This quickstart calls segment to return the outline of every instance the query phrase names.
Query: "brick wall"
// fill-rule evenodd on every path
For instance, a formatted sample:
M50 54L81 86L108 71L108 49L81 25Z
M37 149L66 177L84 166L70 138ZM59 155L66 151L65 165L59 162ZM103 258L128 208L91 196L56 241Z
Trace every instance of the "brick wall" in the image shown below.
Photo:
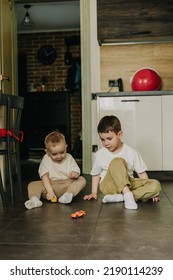
M32 82L35 88L38 85L42 83L42 77L44 76L48 77L48 81L45 86L45 91L61 90L65 88L66 79L68 70L70 66L66 66L64 62L64 56L67 49L65 41L65 37L69 38L70 37L79 36L79 32L74 31L72 32L62 32L42 33L18 34L18 53L26 53L27 63L27 89ZM74 92L71 96L71 146L73 147L74 142L76 137L81 130L81 107L78 96L78 92ZM51 65L43 65L38 61L37 56L37 52L41 45L51 44L57 51L57 58L55 62ZM80 44L72 44L69 49L74 59L80 57Z

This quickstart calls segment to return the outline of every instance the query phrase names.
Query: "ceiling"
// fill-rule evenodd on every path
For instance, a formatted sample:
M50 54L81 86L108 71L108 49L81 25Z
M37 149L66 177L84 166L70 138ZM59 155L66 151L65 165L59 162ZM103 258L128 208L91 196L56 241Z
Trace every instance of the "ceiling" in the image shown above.
M30 1L26 2L22 1L15 1L16 5L17 17L18 33L49 32L61 31L80 30L80 1L61 1L56 1L52 2L44 1ZM23 30L20 28L20 24L25 16L26 10L24 7L25 4L31 4L32 6L28 11L31 17L35 24L35 28L31 31L32 30Z

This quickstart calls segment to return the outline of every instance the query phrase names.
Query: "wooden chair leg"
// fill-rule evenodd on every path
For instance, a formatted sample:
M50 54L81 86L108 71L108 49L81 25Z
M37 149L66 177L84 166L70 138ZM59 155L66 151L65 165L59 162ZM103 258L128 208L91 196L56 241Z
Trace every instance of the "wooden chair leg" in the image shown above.
M3 185L1 174L1 171L0 174L0 191L2 202L4 209L8 208L7 207L7 202L4 190Z
M20 198L23 199L23 195L22 180L21 168L20 161L20 152L19 143L17 143L16 152L17 150L16 157L16 167L18 182L19 190L20 194Z
M7 165L8 177L10 178L8 178L10 190L11 198L11 203L14 204L14 190L13 179L12 168L11 157L9 149L7 152Z

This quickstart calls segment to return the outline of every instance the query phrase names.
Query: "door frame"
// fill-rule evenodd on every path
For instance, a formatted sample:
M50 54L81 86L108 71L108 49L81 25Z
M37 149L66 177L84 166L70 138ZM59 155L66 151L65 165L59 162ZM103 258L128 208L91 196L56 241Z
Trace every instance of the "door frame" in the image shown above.
M83 173L88 174L90 173L92 165L92 145L93 131L96 131L96 126L95 122L97 118L97 114L96 110L92 106L92 93L100 91L100 47L98 43L97 36L97 0L80 0L80 18L81 22L80 26L81 38L81 57L82 65L81 63L82 91L82 128L83 150L83 157L82 159Z

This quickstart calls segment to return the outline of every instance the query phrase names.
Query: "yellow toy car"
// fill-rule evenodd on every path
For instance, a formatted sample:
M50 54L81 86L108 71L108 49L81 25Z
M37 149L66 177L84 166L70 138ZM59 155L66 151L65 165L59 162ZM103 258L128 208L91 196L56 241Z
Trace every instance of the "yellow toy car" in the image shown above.
M57 198L55 197L54 196L51 200L52 203L56 203L57 202Z

